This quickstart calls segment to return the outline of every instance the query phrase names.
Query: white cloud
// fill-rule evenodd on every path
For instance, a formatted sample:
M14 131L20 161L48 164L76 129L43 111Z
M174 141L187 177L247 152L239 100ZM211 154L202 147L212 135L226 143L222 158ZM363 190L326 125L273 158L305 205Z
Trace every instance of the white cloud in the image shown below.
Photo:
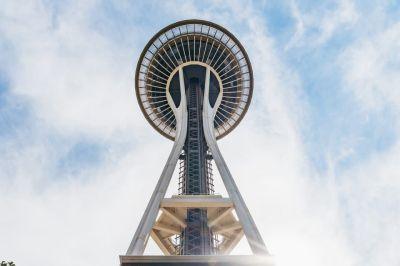
M22 6L12 2L5 5L2 11L5 17L0 24L4 39L8 41L15 56L11 62L6 62L12 70L10 74L12 93L28 98L36 115L61 132L80 133L101 137L107 137L119 130L133 130L140 114L135 109L137 105L134 101L133 63L137 50L114 41L102 35L92 27L92 19L89 15L95 8L95 4L90 2L81 3L65 8L61 11L54 10L38 1ZM138 38L133 34L127 33L129 39Z
M400 182L398 177L400 170L399 161L400 145L398 144L386 152L374 156L366 162L355 166L340 177L339 186L339 196L342 198L348 226L348 233L353 240L354 248L358 253L364 255L359 264L368 265L396 265L400 260L400 256L398 252L400 241L397 236L400 232L400 226L398 221L400 220L400 197L398 192L400 189Z
M388 104L397 109L400 107L400 89L396 88L400 81L400 45L398 41L400 37L400 23L396 23L381 32L376 33L372 36L362 37L353 45L346 49L340 58L340 64L344 72L344 76L347 87L355 96L366 110L381 108Z
M387 129L396 132L395 143L387 149L370 155L368 159L352 166L340 176L338 176L341 196L344 201L345 208L348 214L349 234L353 240L355 249L364 256L364 265L397 265L400 261L400 256L398 252L399 239L395 236L399 235L400 229L399 225L400 215L400 199L399 195L400 185L399 179L400 167L399 162L400 146L399 137L400 129L397 122L400 118L400 92L398 88L400 72L400 46L398 42L400 35L400 23L390 24L382 30L382 23L368 29L370 33L361 36L341 54L338 63L342 67L345 88L356 100L356 107L362 110L366 116L376 113L382 113L382 119L388 119ZM381 13L378 20L385 20ZM392 114L390 119L387 118L388 112ZM383 141L387 136L382 136Z
M305 46L312 47L321 45L327 42L338 31L340 31L353 25L357 22L359 16L352 1L343 0L334 2L335 8L332 8L331 4L325 3L305 11L299 9L299 5L297 1L290 1L290 9L292 16L296 22L295 31L292 37L284 49L289 49L295 47L303 47Z

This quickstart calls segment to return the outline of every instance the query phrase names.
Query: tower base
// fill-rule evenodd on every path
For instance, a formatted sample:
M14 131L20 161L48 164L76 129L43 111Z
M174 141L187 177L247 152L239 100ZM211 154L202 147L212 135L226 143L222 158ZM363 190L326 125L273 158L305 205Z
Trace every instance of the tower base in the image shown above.
M184 266L210 266L208 265L217 266L274 266L273 261L271 256L240 255L218 256L209 256L203 255L205 256L120 256L120 266L148 266L152 265L169 266L177 265Z

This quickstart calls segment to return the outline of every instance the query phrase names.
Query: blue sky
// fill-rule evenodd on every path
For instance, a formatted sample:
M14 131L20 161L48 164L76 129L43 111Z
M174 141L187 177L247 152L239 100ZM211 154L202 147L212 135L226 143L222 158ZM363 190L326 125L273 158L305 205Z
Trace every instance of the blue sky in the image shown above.
M179 20L193 18L210 20L224 26L237 36L247 50L254 69L255 80L254 97L248 113L240 126L229 136L220 141L221 148L271 252L275 255L278 265L292 265L293 261L305 261L299 265L399 265L400 259L397 251L399 244L400 196L400 107L400 5L398 1L204 1L94 1L4 1L0 16L0 211L8 217L0 220L0 238L10 240L0 244L0 260L15 260L17 265L29 260L30 265L54 264L58 256L67 256L65 263L104 265L117 262L117 255L124 253L167 157L172 143L157 134L146 122L139 109L134 94L133 75L139 54L147 42L160 28ZM44 256L43 249L50 251L54 256ZM247 251L244 243L237 252ZM150 252L157 252L156 247L149 245Z

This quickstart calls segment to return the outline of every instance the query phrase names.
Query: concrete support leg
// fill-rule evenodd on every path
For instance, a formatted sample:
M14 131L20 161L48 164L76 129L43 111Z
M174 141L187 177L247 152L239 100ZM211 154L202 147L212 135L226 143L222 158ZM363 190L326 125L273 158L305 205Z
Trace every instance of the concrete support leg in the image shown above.
M179 71L181 100L179 107L175 106L169 93L167 93L167 99L172 107L177 122L176 131L176 138L171 152L162 173L156 186L135 234L125 255L142 255L145 249L146 244L152 228L157 217L162 199L164 199L166 191L170 182L172 176L180 154L182 150L186 138L187 128L187 110L184 80L182 68Z
M230 198L232 201L239 220L242 225L244 233L249 243L251 249L254 254L261 255L267 255L268 253L266 246L244 201L221 153L217 144L214 129L214 118L219 105L220 105L222 96L222 90L213 108L210 106L209 99L210 73L210 67L207 67L205 85L203 111L203 126L207 143L212 153L213 157L228 193Z

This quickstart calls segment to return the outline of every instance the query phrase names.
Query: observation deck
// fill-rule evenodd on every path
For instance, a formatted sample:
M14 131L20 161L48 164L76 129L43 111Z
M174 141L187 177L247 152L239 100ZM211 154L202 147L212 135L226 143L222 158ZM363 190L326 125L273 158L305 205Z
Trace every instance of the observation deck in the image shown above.
M179 78L178 71L182 68L186 71L199 71L199 68L189 68L193 65L205 67L211 67L210 90L210 103L215 102L218 97L221 101L214 119L214 129L216 138L219 139L225 136L235 128L240 122L247 110L251 100L253 88L253 77L252 68L248 56L240 42L228 31L222 27L211 22L200 20L183 20L168 26L157 33L148 43L140 56L137 67L135 79L136 85L136 94L141 110L150 124L161 134L171 140L175 140L176 132L176 120L171 103L168 99L168 93L175 104L180 102ZM191 80L185 80L185 84L189 84Z

